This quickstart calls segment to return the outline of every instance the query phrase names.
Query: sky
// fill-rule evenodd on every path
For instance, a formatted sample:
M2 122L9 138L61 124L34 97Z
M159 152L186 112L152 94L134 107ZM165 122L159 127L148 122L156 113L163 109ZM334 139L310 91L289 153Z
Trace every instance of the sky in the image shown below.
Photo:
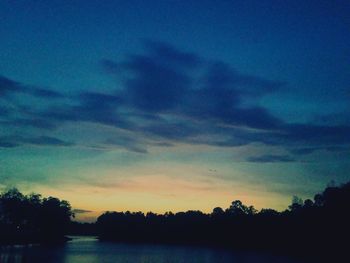
M132 1L55 1L1 0L0 6L0 190L15 186L25 193L36 192L69 200L79 220L92 220L104 211L150 211L157 212L195 210L210 212L215 206L228 207L232 201L238 199L259 209L266 207L282 210L286 209L294 195L310 199L332 181L340 184L350 180L350 62L350 1L342 1L272 1Z

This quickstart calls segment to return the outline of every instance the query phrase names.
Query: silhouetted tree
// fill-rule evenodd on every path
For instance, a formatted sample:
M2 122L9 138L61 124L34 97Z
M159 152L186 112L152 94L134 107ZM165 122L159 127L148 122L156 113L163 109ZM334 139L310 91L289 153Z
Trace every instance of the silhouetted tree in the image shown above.
M15 187L6 191L0 195L0 242L23 242L49 240L57 240L62 238L73 215L70 204L66 201L62 201L56 198L52 197L42 199L41 195L33 193L26 196L19 192Z
M249 207L245 205L239 200L234 200L236 201L233 201L228 209L226 209L226 212L232 215L238 216L247 215L252 215L256 213L257 211L253 206L249 206Z
M290 210L292 211L296 211L301 208L303 207L303 201L300 197L296 196L293 196L292 200L292 204L289 207Z
M278 216L279 214L279 212L273 209L269 209L263 208L259 213L260 216L266 216L271 217Z
M215 207L212 212L212 216L222 216L224 214L224 210L220 207Z

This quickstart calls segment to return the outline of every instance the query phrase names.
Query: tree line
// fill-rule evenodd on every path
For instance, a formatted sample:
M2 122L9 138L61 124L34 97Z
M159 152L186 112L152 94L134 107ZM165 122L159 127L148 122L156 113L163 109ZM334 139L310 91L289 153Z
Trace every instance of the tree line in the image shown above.
M271 209L262 209L258 211L252 206L247 206L238 200L233 201L229 207L225 209L216 206L210 214L195 210L175 213L169 212L163 214L135 212L106 212L97 218L96 222L91 224L72 221L74 216L69 202L53 197L43 198L38 194L23 195L16 189L11 189L0 194L0 243L23 243L56 241L63 240L65 234L95 234L103 241L155 243L203 245L233 248L273 250L312 255L322 255L326 253L334 255L338 255L347 250L347 240L350 235L350 182L339 186L329 186L321 193L315 195L313 199L302 200L295 196L291 205L286 210L281 212Z

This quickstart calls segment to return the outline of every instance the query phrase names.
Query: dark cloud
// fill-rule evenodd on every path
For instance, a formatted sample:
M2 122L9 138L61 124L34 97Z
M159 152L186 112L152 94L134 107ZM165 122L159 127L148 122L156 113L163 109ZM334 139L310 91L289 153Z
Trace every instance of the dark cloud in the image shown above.
M159 119L144 126L142 118L133 129L140 129L150 136L175 140L198 142L201 140L191 138L206 133L209 129L214 134L219 133L222 125L234 125L260 129L275 129L280 126L282 122L265 109L257 106L251 107L242 107L242 101L248 97L260 97L278 89L283 83L263 79L258 77L242 74L233 69L227 63L207 61L194 54L181 51L164 43L146 42L147 52L143 55L131 55L119 62L104 59L102 63L107 72L112 73L121 78L124 85L118 95L123 98L123 107L132 111L142 112ZM163 114L167 115L167 119L157 117ZM223 144L223 139L219 144Z
M40 145L57 146L71 146L74 144L71 142L67 142L57 138L48 136L38 136L40 137L29 138L23 139L23 143L24 142L35 145Z
M0 105L0 116L5 116L9 114L9 109Z
M0 97L3 97L14 92L23 92L25 89L21 84L17 82L0 75Z
M23 145L30 144L28 145L47 146L70 146L75 145L71 142L67 142L57 138L48 136L29 137L15 136L3 136L5 137L0 137L0 147L7 148L17 147Z
M31 119L19 118L17 119L13 119L5 121L0 121L0 124L3 125L13 126L24 127L31 127L35 128L48 130L52 130L56 128L56 126L52 121L44 119Z
M286 134L279 137L299 142L309 143L316 143L323 144L321 143L336 144L346 144L350 142L350 126L341 125L335 126L318 125L308 124L295 124L291 125L287 125L285 128Z
M81 214L93 212L91 210L79 209L73 209L73 211L72 209L73 213L77 214Z
M101 64L104 70L108 73L117 74L121 73L120 68L119 70L119 65L115 62L109 59L102 59L101 62Z
M237 96L242 97L248 96L253 97L259 97L276 91L280 89L284 84L283 82L267 80L259 77L241 73L234 69L228 64L220 61L210 62L203 77L204 82L202 83L208 88L218 89L216 88L234 90Z
M13 148L18 146L18 144L11 142L9 142L0 138L0 148Z
M273 129L265 131L257 131L242 133L240 136L245 139L270 145L278 145L293 148L304 148L307 146L306 148L325 148L333 146L342 146L350 144L350 126L335 125L331 126L307 124L283 124L283 121L280 126L278 126L273 131ZM317 150L315 149L311 151Z
M289 150L292 154L299 155L305 155L310 154L323 148L317 147L302 147L300 148L291 149Z
M9 96L15 94L21 93L24 94L28 94L35 97L50 98L60 98L64 97L64 95L56 91L55 91L48 89L29 85L25 85L19 82L10 79L4 76L0 75L0 98L2 97Z
M149 52L151 57L153 57L157 60L161 61L165 65L171 65L189 68L193 68L198 66L202 61L200 57L192 53L179 50L168 44L161 42L149 40L146 40L144 43Z
M47 98L61 98L65 97L64 95L56 91L51 90L42 88L37 88L33 87L29 90L28 94L29 93L34 96L38 97Z
M350 147L338 146L322 146L318 147L301 147L297 148L289 149L290 153L297 155L305 155L313 153L317 151L321 151L336 152L342 152L349 151L350 149Z
M173 147L174 145L174 144L166 142L154 142L156 143L151 143L150 145L158 147Z
M135 138L124 136L117 136L119 137L111 138L107 139L104 143L105 145L110 146L119 146L130 151L138 153L147 153L147 149L142 145L142 142L138 141L140 140Z
M133 75L124 81L126 86L124 95L132 106L142 110L153 112L158 112L172 109L177 106L183 99L190 86L191 78L186 72L175 67L164 66L161 61L153 60L148 57L135 56L124 65L124 69L129 70Z
M245 160L249 162L263 163L267 163L284 162L293 162L296 160L287 155L260 155L262 156L250 157Z
M167 139L177 141L185 140L187 138L191 138L189 137L195 136L201 133L195 125L191 125L190 123L182 122L171 122L164 120L160 121L155 124L153 123L150 125L142 127L141 129L145 134L154 138ZM205 133L205 131L202 132Z
M119 116L117 111L122 101L119 97L108 94L96 93L81 93L79 99L80 105L72 107L70 110L74 113L76 120L89 121L94 122L111 125L115 126L122 125L123 120Z
M334 113L330 114L322 115L318 115L314 117L314 121L317 123L325 125L330 125L335 122L338 123L340 123L344 125L350 125L350 107L348 107L348 109L341 112Z
M226 63L205 61L192 54L182 52L166 44L153 42L149 47L148 53L144 55L133 55L120 62L103 61L103 65L111 72L119 71L117 76L123 76L124 86L121 95L124 99L127 107L155 114L164 113L169 113L198 119L207 118L229 124L250 126L254 128L269 128L276 125L280 122L266 110L260 107L243 107L241 102L247 97L258 97L274 91L283 84L252 76L240 74Z
M236 109L226 114L222 114L221 116L226 123L243 126L251 128L267 130L274 130L280 128L282 121L275 117L264 108L260 107L252 107L245 109Z
M74 101L75 105L65 105L62 107L49 107L46 111L38 113L41 118L45 118L52 121L59 122L81 122L81 121L97 123L117 127L130 129L132 125L126 117L123 117L118 111L123 102L119 96L95 92L86 92L72 98Z
M350 126L342 125L289 123L277 117L270 111L258 103L260 99L283 88L285 84L279 81L270 80L240 72L227 63L205 59L195 54L175 48L165 43L146 41L145 50L142 54L127 55L118 62L107 58L101 62L105 71L118 79L119 86L106 92L93 91L67 96L51 90L28 86L0 76L0 97L12 94L29 94L36 97L50 98L42 109L19 109L13 117L7 117L2 123L45 130L49 131L66 123L90 122L115 127L128 132L129 137L110 137L101 143L97 142L88 142L97 145L103 149L108 149L116 146L136 152L147 153L147 147L164 143L171 145L177 142L192 144L202 144L223 147L233 147L256 143L260 143L284 147L293 155L301 155L311 153L321 148L342 146L350 144ZM47 145L66 145L61 141L38 136L31 140L5 141L3 143ZM262 162L282 162L293 161L292 157L267 155L250 159L249 161ZM10 115L7 106L0 106L0 115L5 116ZM53 100L64 97L66 100Z

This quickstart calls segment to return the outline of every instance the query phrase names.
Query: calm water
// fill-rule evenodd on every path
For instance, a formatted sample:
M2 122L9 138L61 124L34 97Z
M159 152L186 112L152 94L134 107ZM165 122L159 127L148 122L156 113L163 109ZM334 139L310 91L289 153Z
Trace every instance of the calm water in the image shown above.
M18 246L4 247L0 248L0 262L3 263L232 263L299 263L299 262L280 257L275 257L263 254L257 254L238 252L229 252L224 250L190 247L174 246L152 245L135 245L100 242L93 237L74 237L72 241L60 246L41 246L37 245L27 246Z

